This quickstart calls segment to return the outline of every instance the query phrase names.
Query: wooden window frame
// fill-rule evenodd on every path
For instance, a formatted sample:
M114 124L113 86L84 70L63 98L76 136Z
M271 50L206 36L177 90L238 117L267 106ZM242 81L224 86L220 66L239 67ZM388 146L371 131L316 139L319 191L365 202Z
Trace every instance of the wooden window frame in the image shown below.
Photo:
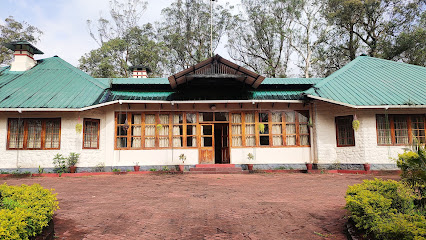
M352 127L353 115L348 115L346 116L336 116L335 119L336 137L336 143L337 147L352 147L356 146L355 137L355 132L353 128ZM339 125L338 120L341 119L348 119L349 121L349 128L350 128L352 132L352 136L353 144L339 144ZM347 140L346 142L348 142Z
M200 143L198 113L192 112L129 112L125 113L121 112L115 112L115 123L114 138L115 136L114 145L114 150L150 150L173 149L197 149ZM159 131L156 126L160 123L159 115L169 115L169 123L167 124L169 127L169 136L168 134L169 146L167 147L159 147L159 137L164 137L167 135L159 135ZM147 124L145 124L146 115L155 115L155 124L148 124L149 125L154 125L155 129L155 142L154 147L145 147L145 141L146 135L145 128ZM141 126L141 148L131 148L131 140L132 136L131 130L133 125ZM121 114L126 115L129 128L128 127L127 135L117 135L117 130L119 126L124 124L118 124L118 116ZM177 136L183 136L183 140L182 147L173 147L173 137ZM182 114L184 119L183 124L173 124L173 114ZM183 135L173 135L173 125L183 125ZM127 138L127 147L117 148L117 139L121 137ZM186 124L186 114L196 114L196 123ZM133 124L131 118L133 114L141 114L141 124ZM196 137L196 146L187 147L187 137ZM195 135L187 135L187 125L193 126L194 124L196 127L196 131ZM148 136L152 137L153 135Z
M394 118L397 117L403 117L406 119L407 123L408 140L408 144L410 144L413 142L413 134L412 121L412 117L419 116L423 116L424 120L424 129L426 132L426 115L418 114L376 114L376 131L377 145L380 146L406 146L407 144L405 143L400 144L396 144L396 138L395 123ZM389 123L389 127L391 138L391 143L389 144L385 144L379 143L379 138L378 117L384 117L384 118L388 117Z
M83 121L83 140L82 149L99 149L100 135L100 119L84 118ZM85 141L86 127L85 127L87 122L97 123L97 147L85 147Z
M184 142L183 140L183 148L194 149L194 148L198 148L198 145L201 144L201 137L198 133L202 130L199 129L199 115L198 113L190 112L186 112L184 113L183 114L182 112L184 121L183 122L183 131L184 129L183 135ZM196 119L195 123L188 123L187 120L187 115L190 114L194 114ZM196 143L195 146L188 146L187 141L189 136L196 139ZM195 126L195 134L189 135L188 134L187 130L188 126Z
M274 111L233 111L229 113L229 130L230 128L229 137L230 148L254 148L252 147L261 148L280 148L284 147L288 148L295 147L310 147L310 137L309 140L309 145L301 145L300 139L299 128L299 113L307 113L307 116L309 116L309 110L294 110ZM296 128L296 145L287 145L286 138L286 123L285 112L295 112L295 122L291 122L291 124L295 124ZM255 115L255 139L256 143L255 146L246 146L246 140L245 125L246 127L245 118L245 114L252 113ZM260 145L260 135L265 136L265 135L259 134L259 112L268 113L268 117L269 137L269 145ZM276 134L272 134L272 125L274 124L272 121L272 113L279 112L283 115L281 116L282 122L282 134ZM232 123L232 114L241 114L242 118L242 135L232 135L232 125L241 125L238 123ZM283 145L273 146L272 139L273 136L282 135L283 139ZM232 136L242 136L242 146L234 146L232 143ZM308 133L303 135L310 136L311 132L308 126ZM308 122L302 122L307 123Z
M9 150L60 150L61 146L61 118L12 118L8 118L7 140L6 149ZM23 148L10 148L9 143L10 145L10 130L11 120L22 120L24 124ZM42 122L41 137L41 147L39 148L28 148L27 146L28 142L28 121L30 121L31 120L38 120ZM48 121L57 121L59 124L58 142L58 147L56 148L47 148L45 147L46 127L46 122Z

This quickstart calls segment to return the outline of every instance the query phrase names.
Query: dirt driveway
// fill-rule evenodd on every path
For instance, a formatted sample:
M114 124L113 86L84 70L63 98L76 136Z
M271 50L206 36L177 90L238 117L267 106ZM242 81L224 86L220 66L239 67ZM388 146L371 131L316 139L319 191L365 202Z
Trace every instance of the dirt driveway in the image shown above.
M345 214L344 205L344 196L348 185L359 183L364 179L374 177L365 175L315 174L251 174L249 175L139 175L101 176L74 178L47 178L1 179L0 183L5 182L11 185L39 183L46 188L55 188L61 208L54 217L57 239L346 239L344 233Z

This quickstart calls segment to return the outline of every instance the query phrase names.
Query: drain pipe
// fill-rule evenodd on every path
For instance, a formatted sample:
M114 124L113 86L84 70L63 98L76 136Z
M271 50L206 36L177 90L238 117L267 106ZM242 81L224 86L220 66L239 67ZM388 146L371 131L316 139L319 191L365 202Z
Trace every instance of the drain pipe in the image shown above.
M17 149L16 160L16 168L19 169L19 148ZM17 110L19 114L18 121L18 133L19 131L19 125L21 117L22 111L21 107L20 109L19 107Z

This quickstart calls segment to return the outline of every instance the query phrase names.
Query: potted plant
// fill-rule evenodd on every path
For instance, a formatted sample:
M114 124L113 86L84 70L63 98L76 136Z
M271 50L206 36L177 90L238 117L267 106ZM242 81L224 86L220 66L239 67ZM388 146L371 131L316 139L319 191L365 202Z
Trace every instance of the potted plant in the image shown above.
M134 167L133 167L135 172L138 172L140 169L139 162L136 162Z
M311 163L306 162L305 165L306 163L306 167L308 171L311 170L312 170L312 168L313 164Z
M182 172L184 172L184 163L186 159L186 156L184 154L180 154L179 156L179 160L181 160L183 164L181 165L179 165L179 170Z
M365 171L370 171L370 167L371 167L369 163L364 163L363 166Z
M248 153L247 158L249 162L254 159L254 155L252 153ZM253 164L247 164L247 166L249 171L253 171Z
M69 158L68 156L67 162L69 167L70 173L75 173L77 167L75 166L78 162L80 154L78 153L72 153L74 152L70 153Z
M265 125L263 123L259 123L258 128L259 126L259 132L263 134L265 131Z

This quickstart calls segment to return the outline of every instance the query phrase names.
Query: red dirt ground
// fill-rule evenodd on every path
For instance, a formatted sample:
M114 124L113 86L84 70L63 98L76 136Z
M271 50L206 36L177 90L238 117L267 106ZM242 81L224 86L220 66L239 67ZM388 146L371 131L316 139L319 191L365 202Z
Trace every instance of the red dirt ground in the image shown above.
M312 174L264 174L218 175L135 175L101 176L70 178L43 178L1 179L0 183L6 182L10 185L30 184L38 183L47 188L54 188L58 198L60 207L54 218L57 239L223 239L345 239L344 230L345 216L346 212L343 208L345 204L344 196L348 186L359 183L364 179L373 179L372 175ZM383 178L398 179L397 175Z

